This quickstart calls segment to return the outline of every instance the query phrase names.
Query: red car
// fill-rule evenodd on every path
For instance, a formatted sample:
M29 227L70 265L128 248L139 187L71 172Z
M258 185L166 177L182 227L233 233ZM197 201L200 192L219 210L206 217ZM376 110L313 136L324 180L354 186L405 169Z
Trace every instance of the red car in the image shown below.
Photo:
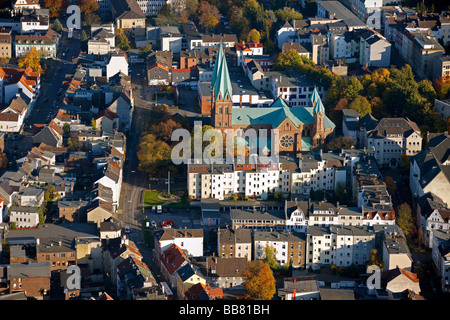
M163 226L170 225L168 226L173 226L174 223L173 220L166 220L162 222L161 225Z

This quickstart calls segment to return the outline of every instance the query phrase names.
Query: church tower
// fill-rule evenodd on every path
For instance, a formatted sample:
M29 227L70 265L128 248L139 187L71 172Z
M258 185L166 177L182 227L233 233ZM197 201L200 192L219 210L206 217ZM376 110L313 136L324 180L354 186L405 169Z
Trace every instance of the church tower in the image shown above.
M325 131L324 127L325 115L325 109L322 102L316 87L315 87L313 92L310 97L309 101L310 105L313 109L313 131L312 138L313 146L315 147L319 145L324 143L325 139Z
M230 78L225 55L222 43L220 44L212 76L212 89L211 98L212 102L211 115L212 125L218 129L222 129L231 128L232 110L232 86Z

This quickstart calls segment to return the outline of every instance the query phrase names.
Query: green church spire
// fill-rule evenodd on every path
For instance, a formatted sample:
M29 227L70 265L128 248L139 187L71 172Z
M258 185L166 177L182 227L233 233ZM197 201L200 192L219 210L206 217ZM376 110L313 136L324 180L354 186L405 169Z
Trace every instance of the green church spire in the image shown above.
M212 86L214 90L214 98L217 99L219 92L223 100L228 92L231 99L232 95L232 86L227 65L226 58L224 52L222 43L220 43L219 49L215 63L212 75Z

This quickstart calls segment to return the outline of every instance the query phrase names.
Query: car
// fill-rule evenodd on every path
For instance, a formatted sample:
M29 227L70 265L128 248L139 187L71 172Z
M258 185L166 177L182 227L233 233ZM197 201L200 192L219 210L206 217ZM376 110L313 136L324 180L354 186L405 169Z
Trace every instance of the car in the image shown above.
M157 225L155 221L151 221L151 226L154 228L156 228Z
M169 225L165 225L161 227L164 229L168 229L172 227Z
M168 225L173 226L174 223L173 220L166 220L162 222L161 225L164 226Z
M157 207L157 213L160 214L162 213L162 207L163 206L159 205Z
M129 234L130 233L130 229L129 226L125 226L125 233Z

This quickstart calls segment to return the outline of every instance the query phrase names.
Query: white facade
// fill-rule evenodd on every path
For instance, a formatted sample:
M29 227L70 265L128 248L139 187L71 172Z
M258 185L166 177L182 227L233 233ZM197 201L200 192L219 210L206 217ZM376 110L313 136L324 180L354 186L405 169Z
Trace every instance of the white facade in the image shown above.
M432 259L437 271L437 275L441 277L441 288L444 293L450 293L450 254L449 250L450 242L450 231L434 230L432 236Z
M178 246L183 250L186 250L189 256L198 257L203 256L203 236L186 236L176 235L174 238L166 240L159 240L159 252L166 251L172 244L176 244ZM180 232L189 232L189 229L180 229Z
M128 62L125 56L120 54L118 55L112 54L106 66L106 75L107 79L111 78L112 77L118 73L121 72L126 75L128 75Z
M39 224L39 215L36 208L30 207L32 208L26 207L13 207L11 210L10 219L10 223L15 223L17 228L33 228L38 226Z

